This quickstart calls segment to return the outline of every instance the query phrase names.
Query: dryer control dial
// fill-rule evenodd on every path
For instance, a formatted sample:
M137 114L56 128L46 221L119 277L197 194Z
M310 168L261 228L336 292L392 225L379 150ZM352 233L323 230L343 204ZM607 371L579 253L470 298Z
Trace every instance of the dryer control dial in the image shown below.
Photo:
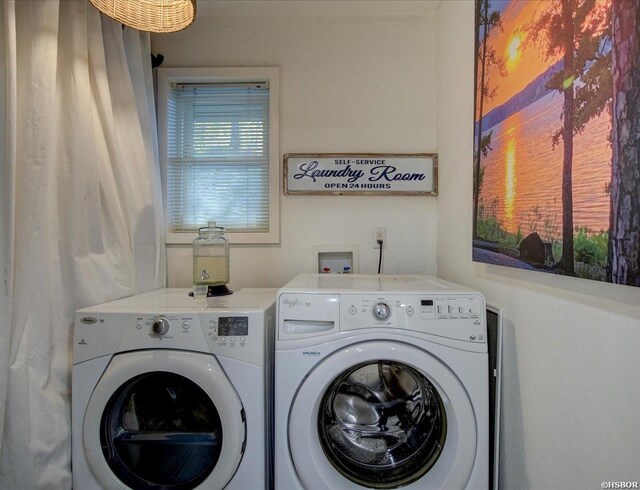
M381 321L388 319L391 313L391 308L387 303L383 302L377 302L373 307L372 312L375 319Z
M168 319L164 317L159 317L152 323L151 330L152 334L158 337L162 337L168 333L170 327L170 323Z

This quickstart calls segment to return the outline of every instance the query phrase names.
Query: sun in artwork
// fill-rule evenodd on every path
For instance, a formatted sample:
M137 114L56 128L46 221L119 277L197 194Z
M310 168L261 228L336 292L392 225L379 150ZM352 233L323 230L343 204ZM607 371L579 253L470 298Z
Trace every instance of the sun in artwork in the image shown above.
M505 54L506 64L508 70L511 71L516 67L521 57L521 52L522 44L521 33L517 32L512 35L507 43Z

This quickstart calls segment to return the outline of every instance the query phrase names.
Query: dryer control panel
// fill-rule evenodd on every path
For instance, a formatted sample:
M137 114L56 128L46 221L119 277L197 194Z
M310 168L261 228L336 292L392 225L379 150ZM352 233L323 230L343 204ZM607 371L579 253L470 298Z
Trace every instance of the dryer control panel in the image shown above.
M101 312L89 313L79 312L76 316L76 322L74 330L74 363L98 357L128 350L156 349L177 349L199 351L206 351L203 347L205 343L198 315L190 312L132 313Z
M352 294L340 294L340 331L346 331L371 328L392 328L408 330L464 341L478 343L486 343L486 329L484 300L481 295L459 296L435 295L402 295L388 294L379 296Z
M265 310L242 310L230 312L170 312L137 314L125 313L99 313L91 314L81 313L77 315L75 330L74 363L80 362L102 356L129 350L157 349L184 350L208 353L240 360L259 365L264 365L266 346L272 339L275 317L275 307Z

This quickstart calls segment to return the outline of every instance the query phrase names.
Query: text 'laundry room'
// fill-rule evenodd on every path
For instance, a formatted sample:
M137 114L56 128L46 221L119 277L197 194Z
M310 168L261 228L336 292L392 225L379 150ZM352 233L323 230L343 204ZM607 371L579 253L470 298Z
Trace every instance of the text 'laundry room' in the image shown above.
M367 489L468 490L638 488L640 376L640 71L640 0L3 0L0 9L0 490L363 490Z

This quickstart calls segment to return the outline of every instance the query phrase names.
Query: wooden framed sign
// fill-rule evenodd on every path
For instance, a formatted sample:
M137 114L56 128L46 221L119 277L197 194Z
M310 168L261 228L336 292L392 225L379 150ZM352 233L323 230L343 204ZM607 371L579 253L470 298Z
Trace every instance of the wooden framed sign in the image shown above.
M366 153L320 154L308 154L290 153L283 156L284 194L331 195L437 195L437 154L428 153L416 154L370 154Z

